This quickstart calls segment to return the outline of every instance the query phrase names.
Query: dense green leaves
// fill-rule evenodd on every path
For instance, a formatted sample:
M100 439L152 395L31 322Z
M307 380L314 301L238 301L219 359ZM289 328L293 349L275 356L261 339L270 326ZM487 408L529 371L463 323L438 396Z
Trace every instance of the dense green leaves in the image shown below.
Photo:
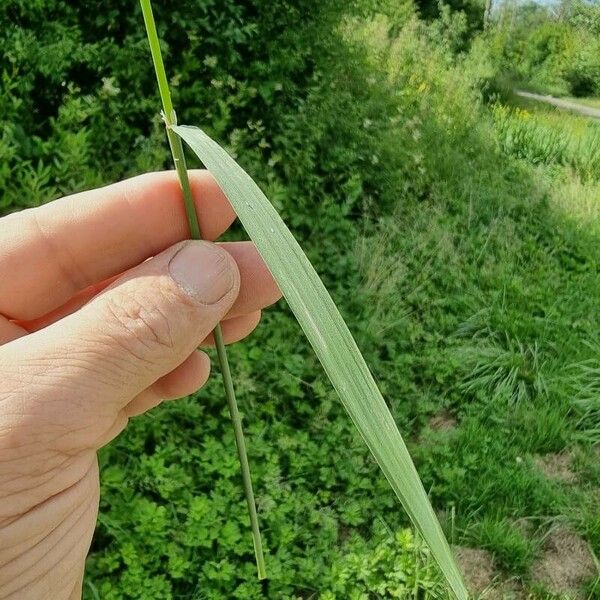
M495 14L496 20L493 31L488 40L488 46L494 47L496 65L518 80L520 86L525 86L555 95L591 96L600 94L600 3L581 0L562 2L559 10L552 4L528 2L516 6L505 0L499 4Z
M535 170L524 160L502 156L491 121L468 86L475 80L469 66L446 57L424 27L402 26L395 55L371 55L339 36L319 9L347 3L245 0L212 2L158 1L165 55L180 119L203 124L251 172L294 232L317 269L358 342L404 436L431 499L455 544L488 547L498 559L498 579L515 577L504 522L542 524L551 519L568 520L600 556L599 466L592 442L598 443L598 394L590 394L598 353L598 187L580 185L560 166ZM411 544L397 543L393 533L407 526L407 519L337 398L289 310L283 304L264 313L261 325L248 340L228 348L246 426L260 515L269 556L270 588L265 596L257 581L248 517L240 486L235 444L218 376L191 398L168 403L137 419L101 453L101 512L86 571L85 600L297 600L324 596L344 600L398 590L396 564L415 574ZM0 4L0 72L0 199L10 210L170 164L140 20L131 3L109 0L97 11L81 0L11 0ZM506 339L539 348L549 396L510 405L489 394L489 386L463 391L475 363L460 364L465 349L482 364L492 344L505 351ZM531 456L574 452L575 483L553 482L537 471ZM547 529L542 527L527 537L539 554ZM418 594L422 597L436 576L424 578L421 562ZM62 40L77 51L71 54L56 46ZM253 93L273 88L268 101ZM574 435L591 440L574 448ZM301 62L287 48L303 49ZM305 9L300 28L297 7Z
M233 206L240 220L266 262L348 412L409 515L424 537L457 598L467 598L467 592L443 533L400 434L366 364L337 308L308 259L274 208L250 176L215 142L200 129L187 126L174 126L173 130L186 142L214 176Z
M92 3L82 0L5 0L0 5L0 211L12 210L147 170L163 168L170 164L156 107L158 99L151 70L139 67L147 60L147 43L135 3L113 0ZM202 2L195 0L167 0L156 4L157 20L169 71L178 75L171 82L179 115L193 122L208 122L216 134L227 137L236 130L236 144L242 152L249 138L263 138L270 145L306 97L308 89L320 86L317 57L327 56L340 46L335 25L359 3L342 0L305 0L264 2L229 0Z

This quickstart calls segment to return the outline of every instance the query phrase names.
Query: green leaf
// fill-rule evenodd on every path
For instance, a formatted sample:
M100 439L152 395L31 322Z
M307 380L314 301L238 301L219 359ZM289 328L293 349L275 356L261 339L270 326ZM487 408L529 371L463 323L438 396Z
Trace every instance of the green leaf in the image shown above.
M173 131L186 142L215 178L229 200L250 237L268 266L317 355L342 402L411 519L427 543L454 593L459 600L467 599L468 593L447 542L403 440L388 408L354 340L336 306L310 262L277 212L257 185L229 154L200 129L188 126L172 126Z

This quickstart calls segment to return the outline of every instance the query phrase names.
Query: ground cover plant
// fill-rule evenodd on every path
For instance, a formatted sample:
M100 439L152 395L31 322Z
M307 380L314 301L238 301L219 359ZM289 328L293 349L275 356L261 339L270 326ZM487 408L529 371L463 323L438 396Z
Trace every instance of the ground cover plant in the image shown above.
M223 3L217 8L190 2L157 15L178 113L185 121L202 123L252 172L306 248L370 364L411 451L449 540L455 545L472 590L487 597L597 598L599 589L592 552L600 554L597 391L600 186L561 164L548 165L504 152L491 114L480 101L475 74L447 50L442 27L430 28L413 19L411 6L381 12L398 15L391 44L385 19L367 20L370 8L330 3L304 3L305 27L295 27L300 3L277 4ZM269 551L269 598L442 597L439 577L373 464L285 306L278 307L249 341L229 349L248 438L265 547ZM139 419L101 455L102 491L100 518L87 568L85 598L264 598L258 585L234 444L220 383L216 377L198 396L165 406ZM0 7L4 82L2 89L2 197L7 211L142 170L169 166L160 120L152 120L159 100L146 64L147 46L138 22L116 2L91 17L80 2L53 3L50 18L39 3L11 2ZM53 64L35 57L53 56Z

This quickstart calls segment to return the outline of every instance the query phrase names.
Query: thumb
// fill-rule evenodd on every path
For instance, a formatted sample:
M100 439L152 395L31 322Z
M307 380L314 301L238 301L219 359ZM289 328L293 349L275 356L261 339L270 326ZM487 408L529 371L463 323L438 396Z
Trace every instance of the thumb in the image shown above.
M239 272L233 258L225 250L209 242L187 241L174 246L128 272L80 310L39 333L43 338L40 350L60 359L62 381L81 382L88 391L92 387L108 402L112 397L121 407L161 377L172 371L190 355L230 309L239 292Z

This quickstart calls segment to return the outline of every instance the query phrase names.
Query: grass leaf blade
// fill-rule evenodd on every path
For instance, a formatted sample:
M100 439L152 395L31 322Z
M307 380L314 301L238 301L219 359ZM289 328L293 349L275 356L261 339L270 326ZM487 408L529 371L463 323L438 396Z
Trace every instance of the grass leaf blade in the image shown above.
M231 203L247 232L258 248L317 355L346 409L407 512L427 543L454 593L459 600L468 599L467 591L450 549L404 442L367 366L353 338L337 308L310 262L277 212L257 185L229 154L199 128L187 126L173 126L173 130L186 142L215 178Z

